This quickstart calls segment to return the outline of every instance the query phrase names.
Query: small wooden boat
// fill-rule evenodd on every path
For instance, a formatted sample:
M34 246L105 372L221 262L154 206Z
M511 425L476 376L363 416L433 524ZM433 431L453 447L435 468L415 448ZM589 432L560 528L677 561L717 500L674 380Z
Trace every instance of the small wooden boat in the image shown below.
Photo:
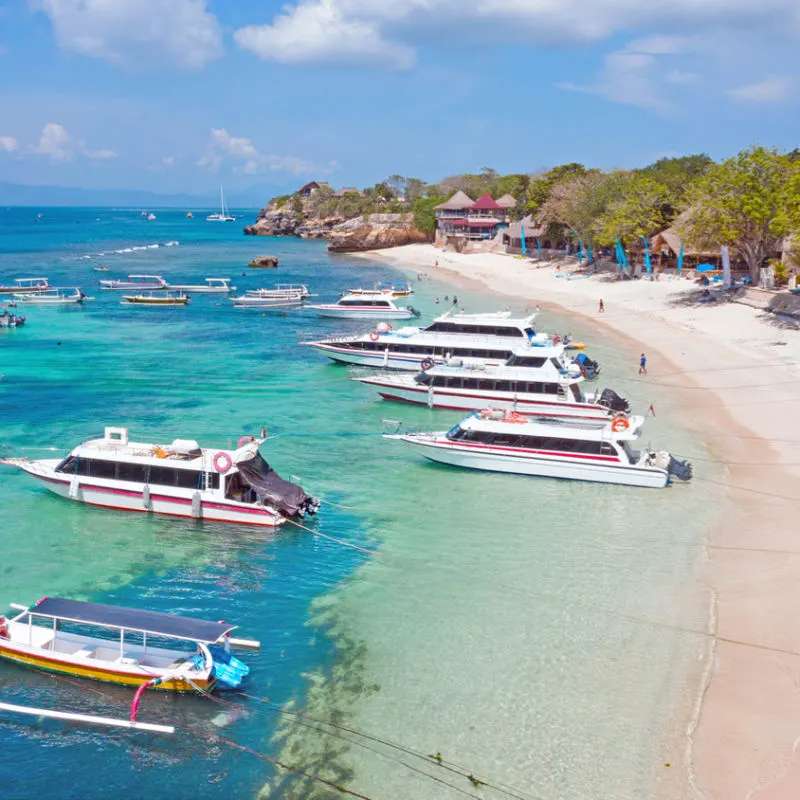
M258 648L258 642L231 639L230 632L237 626L221 622L211 622L164 613L79 601L57 597L46 597L29 607L12 603L12 608L21 612L11 618L0 616L0 657L22 665L53 672L138 687L135 703L145 687L174 691L211 691L214 687L237 688L249 672L249 668L230 654L231 646ZM131 714L135 720L135 704Z
M94 267L93 269L94 271L101 272L105 272L109 271L109 268L101 265L102 266Z
M185 295L181 292L177 294L173 294L166 292L162 294L151 293L134 295L124 295L120 304L131 305L165 307L184 306L188 305L190 300L189 296Z
M205 284L168 284L167 289L174 291L187 292L191 294L199 293L202 294L228 294L236 290L236 287L231 285L231 278L205 278Z
M32 292L38 292L49 288L49 283L47 278L42 277L22 278L15 279L15 286L0 286L0 294L20 294Z
M19 293L14 295L15 299L24 303L32 305L53 306L73 305L82 304L88 297L83 294L79 288L69 289L50 288L34 292L29 292Z

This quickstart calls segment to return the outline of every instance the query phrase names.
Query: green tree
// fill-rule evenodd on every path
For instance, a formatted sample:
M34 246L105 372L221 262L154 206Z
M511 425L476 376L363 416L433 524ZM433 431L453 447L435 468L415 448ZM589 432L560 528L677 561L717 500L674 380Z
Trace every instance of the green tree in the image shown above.
M797 164L774 149L752 146L711 169L692 186L686 196L687 210L678 227L687 242L699 247L729 246L746 263L753 281L758 280L760 267L778 250L780 239L794 230L800 222L800 181Z
M604 188L609 197L604 209L598 213L592 225L592 231L597 242L604 245L612 244L618 236L624 241L636 240L640 242L643 237L652 235L665 227L665 207L669 199L669 192L666 187L641 173L629 173L611 178Z
M436 230L436 220L435 207L447 199L444 195L438 196L434 195L427 197L418 199L411 204L411 210L413 214L414 225L419 230L432 236Z

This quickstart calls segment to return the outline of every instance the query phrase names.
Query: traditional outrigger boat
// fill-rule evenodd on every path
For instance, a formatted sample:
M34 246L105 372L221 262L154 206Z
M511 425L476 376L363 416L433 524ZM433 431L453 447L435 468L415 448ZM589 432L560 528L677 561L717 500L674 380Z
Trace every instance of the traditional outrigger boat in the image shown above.
M161 612L148 611L47 596L30 607L14 604L10 607L21 612L12 617L0 617L0 657L22 665L49 671L136 687L185 692L207 692L215 688L238 688L250 669L230 653L232 645L257 650L259 643L231 639L230 634L236 625L194 619Z
M187 306L191 298L181 292L174 294L167 292L160 294L150 293L144 294L123 296L120 304L127 305L141 305L162 307Z
M152 290L157 290L166 288L167 284L163 277L155 275L128 275L126 280L112 279L114 280L99 280L100 285L103 290L135 290L139 291Z
M44 277L36 277L32 278L21 278L15 279L15 286L8 286L6 285L0 286L0 294L14 294L18 295L23 293L43 291L42 290L50 289L48 279Z
M377 283L373 289L354 288L348 289L341 293L341 296L352 295L376 295L387 294L393 297L402 297L414 295L414 288L407 282L399 282L397 283Z
M210 278L206 277L205 284L168 284L166 288L172 291L176 291L185 292L191 294L228 294L236 290L236 287L231 285L231 278Z
M19 316L9 310L2 304L0 304L0 328L15 328L23 326L25 324L26 318L22 316ZM13 307L12 304L8 304L9 307Z
M82 304L85 300L90 299L78 288L59 288L51 287L37 291L20 293L15 294L14 297L17 301L32 305L52 306L75 305Z

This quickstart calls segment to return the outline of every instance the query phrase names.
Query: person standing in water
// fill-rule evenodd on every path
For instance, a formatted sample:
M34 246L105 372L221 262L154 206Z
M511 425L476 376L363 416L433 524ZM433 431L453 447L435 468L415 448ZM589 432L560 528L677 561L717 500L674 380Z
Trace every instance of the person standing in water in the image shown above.
M646 364L647 360L645 355L646 354L642 353L640 359L639 374L647 375L647 369Z

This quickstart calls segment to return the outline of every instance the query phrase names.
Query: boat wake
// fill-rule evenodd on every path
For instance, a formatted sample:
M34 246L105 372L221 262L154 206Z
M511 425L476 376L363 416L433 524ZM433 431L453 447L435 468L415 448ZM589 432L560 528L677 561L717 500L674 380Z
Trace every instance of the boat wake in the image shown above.
M179 241L168 241L163 243L154 243L143 245L134 245L129 247L97 252L83 255L66 257L62 259L63 261L86 260L102 257L107 257L120 254L128 254L145 251L155 250L161 247L173 247L181 245Z

